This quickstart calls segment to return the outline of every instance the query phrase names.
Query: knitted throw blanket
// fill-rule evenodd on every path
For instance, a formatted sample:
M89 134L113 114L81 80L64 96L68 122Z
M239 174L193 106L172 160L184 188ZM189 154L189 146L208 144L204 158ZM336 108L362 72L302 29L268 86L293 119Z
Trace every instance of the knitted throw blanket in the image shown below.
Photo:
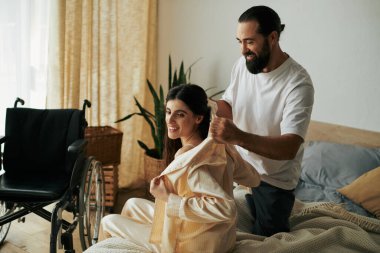
M242 232L237 232L237 242L234 253L260 252L287 253L293 253L316 252L320 253L351 252L355 252L359 253L366 252L380 252L380 220L359 215L346 211L341 205L333 203L322 202L306 203L305 205L294 213L290 219L291 231L288 233L278 233L270 237L257 236Z
M316 252L320 253L353 252L361 253L364 252L380 252L380 220L361 216L347 211L340 205L333 203L319 202L305 204L294 212L290 219L291 229L290 233L278 233L270 237L265 237L237 231L237 242L233 253L248 253L253 252L257 253L261 252L266 253L293 253ZM87 249L84 253L145 253L149 251L129 240L117 238L110 238Z

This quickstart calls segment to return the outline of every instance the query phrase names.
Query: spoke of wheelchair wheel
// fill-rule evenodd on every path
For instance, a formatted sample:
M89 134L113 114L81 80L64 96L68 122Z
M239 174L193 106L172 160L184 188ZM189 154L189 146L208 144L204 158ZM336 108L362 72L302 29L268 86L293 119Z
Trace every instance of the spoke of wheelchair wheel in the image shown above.
M96 243L98 239L99 233L100 220L101 220L103 213L103 207L104 201L103 188L104 184L102 176L102 170L100 166L98 173L97 174L97 182L96 187L97 185L97 192L96 190L97 195L96 196L96 200L97 206L95 215L94 219L95 219L94 225L95 223L94 232L94 236L93 243Z
M101 164L97 161L93 160L90 165L90 169L88 170L87 181L85 187L85 191L84 206L85 210L83 219L84 223L85 230L83 234L86 238L86 244L91 245L97 242L98 235L100 223L100 219L101 219L103 215L104 205L104 182L103 180Z
M94 189L94 183L96 179L95 173L94 173L96 170L96 164L94 164L94 166L91 171L91 180L89 180L88 185L89 189L88 190L88 196L86 208L86 226L87 234L89 242L91 242L92 233L91 228L92 214L91 210L92 204L93 206L92 200Z
M5 239L8 232L9 228L11 224L11 222L5 224L1 226L0 227L0 243L2 243L4 239ZM7 208L5 203L3 202L5 201L0 201L0 216L3 216L8 215L8 214L13 212L14 208L10 209Z

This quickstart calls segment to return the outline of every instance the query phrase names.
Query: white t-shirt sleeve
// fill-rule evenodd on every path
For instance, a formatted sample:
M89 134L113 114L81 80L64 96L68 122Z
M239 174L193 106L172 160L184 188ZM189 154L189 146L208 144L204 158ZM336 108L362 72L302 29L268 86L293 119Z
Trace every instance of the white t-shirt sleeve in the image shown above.
M223 100L229 104L230 106L232 103L232 89L231 85L232 87L231 83L226 89L224 93L221 98L221 100Z
M234 65L231 72L231 79L229 85L226 89L221 99L225 101L231 106L233 105L234 98L234 94L236 94L236 93L235 89L238 82L239 77L237 71L238 73L238 66L241 59L239 59Z
M314 99L314 89L312 85L310 80L305 79L304 81L295 88L288 94L283 112L283 118L280 125L281 130L281 134L290 134L288 133L296 134L300 136L304 139L307 131L311 116Z

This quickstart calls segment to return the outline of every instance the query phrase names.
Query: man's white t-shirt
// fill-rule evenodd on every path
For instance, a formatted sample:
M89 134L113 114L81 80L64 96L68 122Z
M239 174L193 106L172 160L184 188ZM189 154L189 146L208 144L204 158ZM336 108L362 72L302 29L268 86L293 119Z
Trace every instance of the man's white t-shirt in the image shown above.
M233 121L239 129L246 132L264 136L279 136L285 134L296 134L304 138L308 127L312 110L314 99L314 90L311 79L306 70L290 57L284 63L274 70L268 73L252 74L247 70L245 56L241 56L232 69L231 81L222 98L232 107ZM255 167L260 174L263 181L280 188L290 190L296 187L301 171L300 165L303 154L303 146L302 144L294 160L274 160L258 155L239 146L236 147L241 156Z

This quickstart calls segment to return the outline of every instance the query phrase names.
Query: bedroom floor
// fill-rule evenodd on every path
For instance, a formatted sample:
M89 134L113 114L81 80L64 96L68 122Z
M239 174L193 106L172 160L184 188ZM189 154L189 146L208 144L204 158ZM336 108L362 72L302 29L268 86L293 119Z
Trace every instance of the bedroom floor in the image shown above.
M0 253L34 253L49 252L49 248L50 222L47 221L32 213L25 217L25 223L19 223L16 221L12 222L9 232L4 243L0 248ZM120 213L125 202L128 198L135 197L144 197L146 193L142 190L133 190L133 191L122 189L118 193L116 202L113 211L115 213ZM82 252L79 237L78 228L73 232L74 246L76 253ZM64 250L59 250L58 253L64 252Z

